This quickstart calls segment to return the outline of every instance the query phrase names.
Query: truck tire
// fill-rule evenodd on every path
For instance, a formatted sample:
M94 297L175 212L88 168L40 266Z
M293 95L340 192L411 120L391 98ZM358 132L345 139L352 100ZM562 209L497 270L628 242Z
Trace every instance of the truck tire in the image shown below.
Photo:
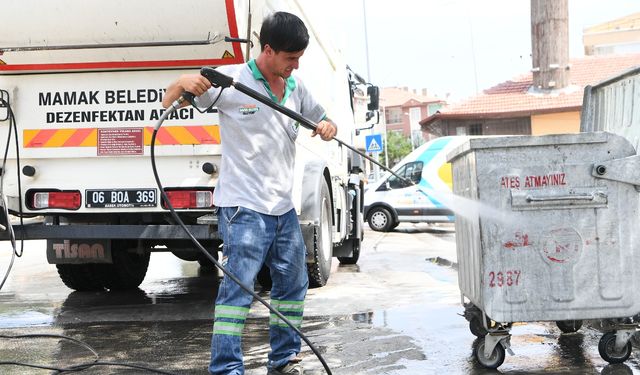
M217 270L216 265L204 254L198 249L193 249L198 253L197 260L202 271L213 271ZM215 260L219 261L219 255L220 247L223 241L214 241L212 245L206 245L205 247L208 252L213 256Z
M331 200L328 187L326 182L323 178L321 183L320 206L320 226L314 232L313 245L312 250L313 262L307 264L309 279L309 284L310 288L323 287L326 283L330 274L333 252L332 234Z
M200 269L208 272L209 271L213 271L217 269L216 265L207 257L203 255L197 259ZM216 260L219 260L217 255L213 255Z
M100 291L104 290L103 283L99 274L94 271L95 264L57 264L56 267L61 280L69 288L78 291Z
M262 289L262 291L270 291L272 287L272 280L270 274L270 269L265 265L263 265L261 269L258 273L256 277L256 278Z
M146 251L142 253L135 252L128 249L120 249L112 252L113 263L101 265L102 270L101 274L104 287L109 290L125 290L136 289L143 281L147 271L150 259L150 252Z

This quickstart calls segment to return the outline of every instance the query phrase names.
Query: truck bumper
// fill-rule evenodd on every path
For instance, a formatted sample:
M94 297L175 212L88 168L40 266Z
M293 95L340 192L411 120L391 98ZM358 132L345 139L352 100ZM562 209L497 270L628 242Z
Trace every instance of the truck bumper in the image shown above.
M37 224L27 224L23 226L14 224L13 227L16 239L32 240L49 239L148 239L190 239L185 231L179 225L84 225L80 224L66 225L44 225L39 223ZM217 227L209 225L186 225L190 232L199 240L215 239L219 239ZM5 230L0 233L0 240L10 240L9 231Z

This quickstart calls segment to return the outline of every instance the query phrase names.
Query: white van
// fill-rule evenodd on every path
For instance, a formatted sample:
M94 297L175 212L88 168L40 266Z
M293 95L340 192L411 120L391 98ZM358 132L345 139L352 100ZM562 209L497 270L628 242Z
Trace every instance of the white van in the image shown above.
M386 232L392 230L402 222L452 222L455 214L434 197L430 195L428 191L442 191L450 193L452 189L452 177L451 166L447 161L447 154L470 138L463 136L448 136L431 140L413 151L392 168L395 173L412 181L417 185L409 186L404 182L388 172L378 180L368 185L364 197L364 216L373 230Z

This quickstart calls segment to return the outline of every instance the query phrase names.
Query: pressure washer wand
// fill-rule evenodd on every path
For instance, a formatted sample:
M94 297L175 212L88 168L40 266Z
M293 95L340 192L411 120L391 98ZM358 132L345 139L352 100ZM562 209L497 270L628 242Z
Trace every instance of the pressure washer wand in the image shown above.
M202 67L200 73L206 78L216 87L227 88L232 86L239 91L298 122L304 127L312 131L316 131L316 124L298 113L290 109L276 103L268 97L258 92L239 82L234 81L232 78L210 67ZM367 155L336 137L333 137L334 140L378 166L384 170L389 172L393 175L409 185L414 185L413 181L407 179L397 174L393 171ZM192 101L192 97L188 97L187 100Z

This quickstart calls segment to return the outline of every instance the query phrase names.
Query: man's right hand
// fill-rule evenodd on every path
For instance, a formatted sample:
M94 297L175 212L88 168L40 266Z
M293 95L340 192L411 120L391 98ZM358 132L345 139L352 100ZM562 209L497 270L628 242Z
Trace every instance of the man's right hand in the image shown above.
M204 94L212 86L208 79L199 74L185 74L182 75L168 87L163 98L162 103L164 108L167 108L185 92L189 92L197 96ZM185 102L181 106L185 106L189 104Z
M178 77L177 84L183 89L181 90L189 92L197 96L204 94L210 87L211 89L211 84L208 79L199 74L186 74Z

